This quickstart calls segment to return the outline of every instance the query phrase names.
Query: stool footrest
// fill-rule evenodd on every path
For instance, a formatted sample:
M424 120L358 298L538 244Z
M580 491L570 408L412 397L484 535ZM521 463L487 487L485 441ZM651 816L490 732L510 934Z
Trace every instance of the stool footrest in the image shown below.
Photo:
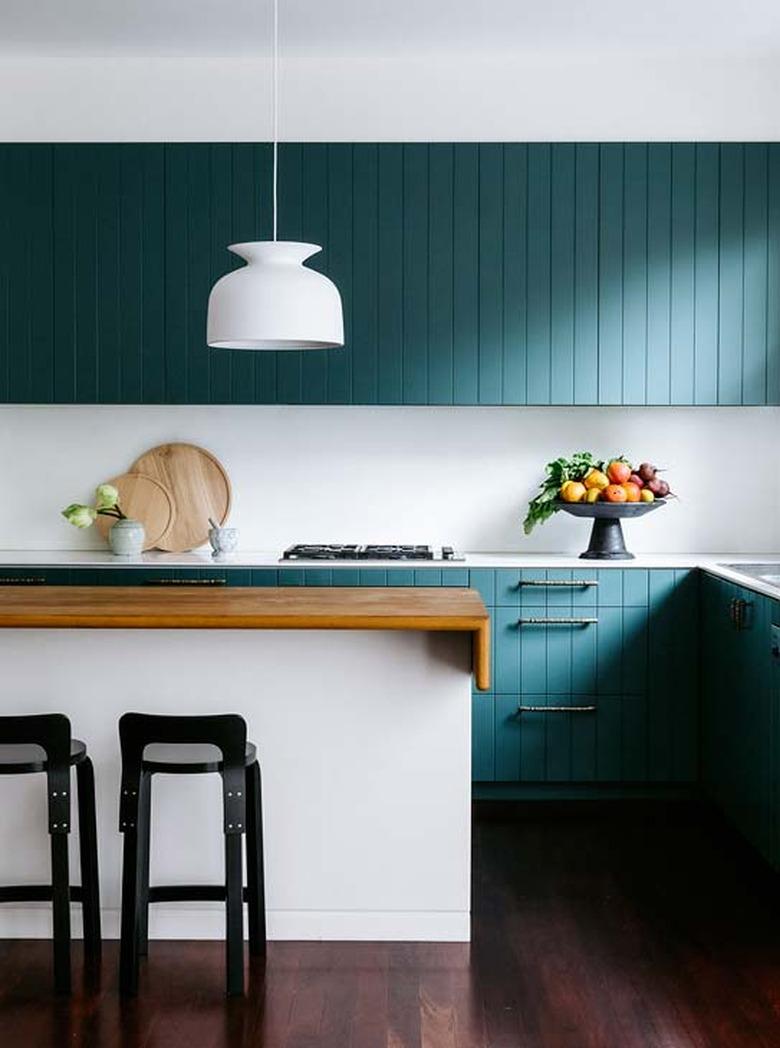
M150 886L148 894L148 903L190 901L226 901L226 890L224 885L166 885L162 886ZM244 902L248 901L248 890L245 886L242 890Z
M53 897L53 889L51 885L5 885L0 887L0 903L52 901ZM81 886L70 885L69 892L71 901L78 902L83 902L83 890Z

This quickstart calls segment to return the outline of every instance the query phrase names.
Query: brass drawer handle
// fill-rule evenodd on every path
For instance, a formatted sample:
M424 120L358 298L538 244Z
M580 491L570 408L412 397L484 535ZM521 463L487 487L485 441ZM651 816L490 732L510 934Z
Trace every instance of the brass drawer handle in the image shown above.
M574 579L570 580L520 580L517 586L556 587L583 587L598 586L600 581L593 579Z
M564 706L519 705L516 712L516 716L526 713L588 713L596 711L596 705Z
M16 578L10 577L0 577L0 585L45 585L47 581L46 577L29 576Z
M144 579L144 585L171 586L219 586L228 584L226 578L212 578L210 579Z
M521 618L517 620L517 626L532 625L581 625L583 626L598 623L598 617L531 617L529 618Z

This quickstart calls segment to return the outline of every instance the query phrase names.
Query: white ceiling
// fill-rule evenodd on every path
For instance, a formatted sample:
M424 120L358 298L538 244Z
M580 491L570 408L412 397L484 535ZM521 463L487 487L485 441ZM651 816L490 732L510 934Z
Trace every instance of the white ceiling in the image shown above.
M415 53L422 51L572 50L597 52L613 48L635 51L652 48L773 51L780 45L780 3L776 0L536 0L323 0L280 0L281 43L287 52L316 52L324 54ZM271 0L0 0L0 53L7 55L223 55L265 53L269 39Z

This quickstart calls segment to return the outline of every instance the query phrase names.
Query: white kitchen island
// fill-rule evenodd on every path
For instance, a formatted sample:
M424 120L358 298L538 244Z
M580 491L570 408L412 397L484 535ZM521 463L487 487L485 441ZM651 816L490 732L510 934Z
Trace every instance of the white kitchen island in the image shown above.
M0 632L4 684L0 714L64 711L71 719L74 734L87 743L96 771L104 935L119 935L121 837L118 831L119 753L116 722L124 711L193 714L233 711L246 717L249 738L257 743L263 776L268 931L270 939L469 940L470 878L470 701L472 664L480 686L488 686L488 615L475 591L454 589L248 589L192 593L105 587L5 587L0 593ZM151 883L218 883L224 874L219 777L154 777ZM43 776L5 777L0 825L0 882L40 882L49 878ZM155 938L217 938L223 935L224 907L219 903L154 904L149 929ZM49 935L48 905L0 906L0 937ZM71 844L73 879L77 883L76 813Z

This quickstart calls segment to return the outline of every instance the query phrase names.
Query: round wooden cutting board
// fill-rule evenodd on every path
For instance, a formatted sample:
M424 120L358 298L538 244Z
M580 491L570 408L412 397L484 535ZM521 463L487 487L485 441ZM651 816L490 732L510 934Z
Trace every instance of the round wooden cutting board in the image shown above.
M116 487L119 493L119 503L124 514L143 523L145 530L144 551L156 547L170 527L174 519L174 503L171 493L160 481L151 476L138 472L130 472L106 481ZM104 538L108 539L108 532L116 521L114 517L98 515L95 525Z
M204 545L208 541L209 516L222 526L227 519L231 503L231 487L226 471L218 460L209 452L192 444L182 443L171 443L158 446L140 456L131 467L132 472L142 473L160 482L172 495L174 510L173 519L170 526L157 542L157 548L170 552L184 552Z

